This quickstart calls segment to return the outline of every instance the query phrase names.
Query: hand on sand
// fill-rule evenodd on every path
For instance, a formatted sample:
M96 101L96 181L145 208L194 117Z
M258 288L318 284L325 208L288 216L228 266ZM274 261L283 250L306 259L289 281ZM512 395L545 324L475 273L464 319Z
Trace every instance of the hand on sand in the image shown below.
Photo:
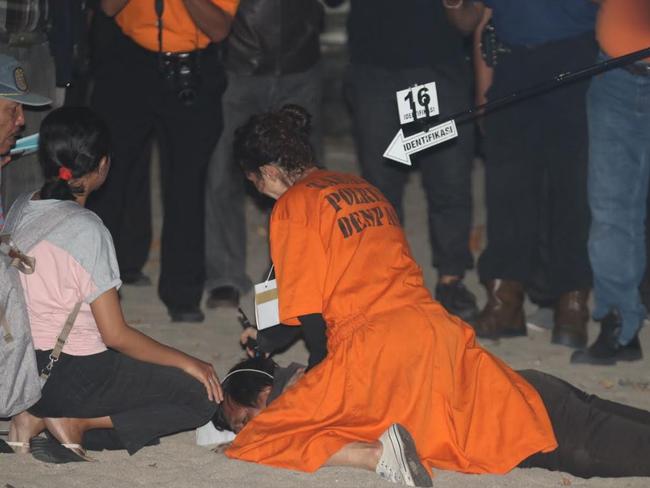
M208 363L195 358L190 358L187 364L183 369L187 373L199 381L205 386L207 394L210 400L220 404L223 400L223 394L219 380L213 366Z

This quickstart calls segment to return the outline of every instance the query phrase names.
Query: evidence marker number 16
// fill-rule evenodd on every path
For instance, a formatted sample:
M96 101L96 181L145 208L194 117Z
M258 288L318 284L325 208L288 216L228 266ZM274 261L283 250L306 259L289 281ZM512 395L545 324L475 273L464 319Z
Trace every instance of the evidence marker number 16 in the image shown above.
M412 135L405 137L401 128L391 142L382 157L384 157L406 165L411 165L410 155L458 136L454 119L443 123ZM414 122L418 119L428 119L439 114L439 108L436 85L434 81L425 84L413 86L407 89L396 92L396 97L400 123L402 125Z
M435 81L421 85L416 85L407 89L396 92L396 96L400 122L403 125L414 121L418 119L422 119L434 116L439 114L439 110L436 85Z

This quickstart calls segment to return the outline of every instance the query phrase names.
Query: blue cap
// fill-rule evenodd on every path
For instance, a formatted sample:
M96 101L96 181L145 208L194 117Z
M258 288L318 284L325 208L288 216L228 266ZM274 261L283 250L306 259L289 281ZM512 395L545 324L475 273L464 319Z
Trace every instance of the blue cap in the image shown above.
M51 104L51 100L46 97L29 92L24 70L14 58L6 55L0 54L0 98L13 101L30 106L42 106Z

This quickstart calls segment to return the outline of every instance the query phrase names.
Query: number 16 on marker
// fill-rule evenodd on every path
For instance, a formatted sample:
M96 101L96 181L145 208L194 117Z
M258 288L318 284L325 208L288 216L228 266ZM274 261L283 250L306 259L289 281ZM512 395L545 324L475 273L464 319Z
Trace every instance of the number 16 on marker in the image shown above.
M422 85L417 85L407 89L396 92L397 103L398 107L400 122L403 125L414 121L415 120L438 115L439 111L436 86L436 82L432 82Z

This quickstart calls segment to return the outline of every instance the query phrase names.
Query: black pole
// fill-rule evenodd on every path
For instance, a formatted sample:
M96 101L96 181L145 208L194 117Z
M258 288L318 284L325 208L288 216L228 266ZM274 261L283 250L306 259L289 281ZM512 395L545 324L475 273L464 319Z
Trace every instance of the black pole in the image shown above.
M607 60L597 64L591 65L574 72L561 73L550 79L533 86L513 92L510 94L491 101L448 116L432 124L428 124L427 130L435 126L453 119L458 124L471 120L487 112L522 99L530 97L553 89L564 84L592 76L619 67L635 62L650 56L650 47L625 55Z

